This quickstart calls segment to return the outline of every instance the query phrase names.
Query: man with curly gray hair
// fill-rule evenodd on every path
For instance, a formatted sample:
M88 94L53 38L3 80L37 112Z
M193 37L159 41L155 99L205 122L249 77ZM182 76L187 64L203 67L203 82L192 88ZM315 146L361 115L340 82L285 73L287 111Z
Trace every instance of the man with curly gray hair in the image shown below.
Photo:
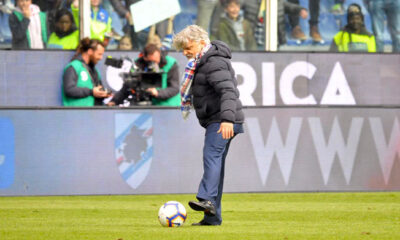
M177 50L184 50L183 54L190 59L195 57L191 54L187 55L188 52L185 53L185 49L190 48L193 44L194 43L199 43L201 42L205 44L210 44L210 40L208 34L205 30L200 27L196 25L190 25L174 36L173 43L173 44ZM196 44L196 47L200 47L203 45L201 44ZM196 48L195 50L200 50Z
M243 133L243 128L244 116L237 86L237 82L234 71L231 64L231 52L228 46L224 42L218 41L214 41L210 42L207 31L198 26L192 25L185 28L174 37L174 45L177 50L183 50L183 54L189 59L181 88L181 109L184 119L188 117L193 105L200 125L206 129L203 153L203 167L204 173L198 190L197 197L198 201L190 201L189 206L195 210L204 212L204 218L198 223L192 225L221 225L222 221L221 210L221 203L223 188L225 161L231 141L238 133Z

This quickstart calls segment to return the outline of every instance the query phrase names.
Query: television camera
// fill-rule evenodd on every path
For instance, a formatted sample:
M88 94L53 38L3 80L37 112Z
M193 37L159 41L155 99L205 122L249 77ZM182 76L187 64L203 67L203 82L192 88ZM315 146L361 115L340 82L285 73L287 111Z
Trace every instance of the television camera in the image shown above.
M155 63L149 62L142 70L137 66L134 61L127 57L123 58L115 59L111 57L107 57L105 61L105 65L110 66L117 68L122 68L125 59L133 64L132 65L129 71L120 73L120 75L122 78L127 90L132 97L130 100L130 105L152 105L152 96L145 89L152 88L161 88L161 81L163 70L159 69L159 66Z

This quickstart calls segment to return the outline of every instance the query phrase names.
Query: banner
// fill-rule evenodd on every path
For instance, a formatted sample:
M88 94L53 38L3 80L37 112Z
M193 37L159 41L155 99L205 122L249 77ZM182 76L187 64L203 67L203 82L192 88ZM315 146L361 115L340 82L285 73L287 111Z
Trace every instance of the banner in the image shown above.
M282 106L305 105L317 106L322 105L337 105L360 106L371 105L375 106L390 105L400 105L400 70L399 66L400 54L346 54L324 53L282 53L250 52L233 52L232 64L236 73L241 100L245 106ZM61 106L61 90L63 69L73 56L73 52L63 51L0 51L0 69L0 106ZM115 90L122 86L122 80L119 75L119 71L114 68L105 66L104 61L100 61L97 65L101 72L103 85ZM180 71L183 73L187 60L181 53L172 52L168 54L177 59ZM111 55L115 58L127 56L133 59L138 57L138 52L106 52L105 56ZM124 65L124 70L130 66Z
M0 127L2 134L0 138L0 195L55 195L196 193L202 174L202 152L205 130L200 126L194 115L187 121L182 120L179 109L49 109L15 110L1 109L0 114ZM287 107L283 108L244 108L246 118L245 133L239 135L233 140L227 157L224 192L314 191L369 191L400 190L400 112L399 108L321 107ZM181 134L188 134L184 139Z
M178 0L142 0L130 5L130 10L133 21L135 28L135 32L138 32L144 29L175 15L179 14L181 11L180 5Z

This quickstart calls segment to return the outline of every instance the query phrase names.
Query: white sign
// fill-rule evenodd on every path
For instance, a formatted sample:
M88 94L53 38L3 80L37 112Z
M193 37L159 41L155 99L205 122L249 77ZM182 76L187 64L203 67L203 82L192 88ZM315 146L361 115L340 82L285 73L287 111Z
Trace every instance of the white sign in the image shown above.
M178 0L143 0L138 2L131 5L130 9L133 21L135 28L135 32L138 32L148 27L164 20L181 12L181 9Z

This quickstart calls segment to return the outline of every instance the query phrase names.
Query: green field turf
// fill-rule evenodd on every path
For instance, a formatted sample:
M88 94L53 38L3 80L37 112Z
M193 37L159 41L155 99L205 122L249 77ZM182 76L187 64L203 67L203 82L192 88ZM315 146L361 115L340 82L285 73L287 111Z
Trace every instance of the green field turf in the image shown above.
M295 193L285 194L281 193L261 194L224 194L223 201L223 215L224 221L222 226L207 226L195 227L190 224L198 221L203 217L201 213L192 211L187 205L187 201L192 200L195 195L145 195L117 196L78 196L56 197L0 197L0 240L57 240L62 239L75 240L80 239L95 240L170 239L194 239L198 240L231 239L348 239L400 239L400 192L380 192L378 193ZM159 207L165 202L170 200L176 200L182 202L188 211L188 217L184 226L179 228L164 228L158 222L157 215Z

